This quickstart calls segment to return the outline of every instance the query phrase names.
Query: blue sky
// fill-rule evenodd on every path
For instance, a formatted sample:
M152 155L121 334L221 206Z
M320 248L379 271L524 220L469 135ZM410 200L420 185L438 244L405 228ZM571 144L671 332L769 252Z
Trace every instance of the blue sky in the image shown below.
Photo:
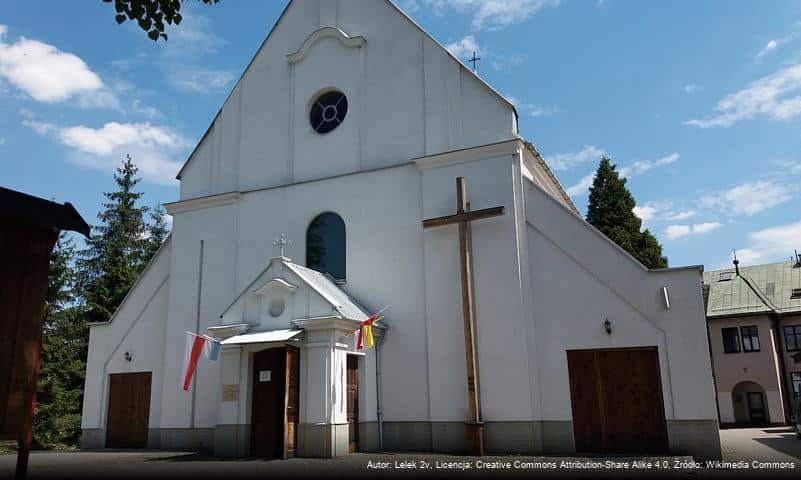
M623 172L638 203L637 212L662 243L671 265L704 264L708 270L727 264L732 248L746 264L787 259L801 244L801 14L801 2L650 2L615 0L402 0L397 3L458 57L465 59L476 49L481 57L477 73L518 106L521 134L537 146L582 211L586 209L587 187L600 155L608 152ZM111 172L126 153L132 153L145 179L141 185L149 204L177 200L175 174L208 125L286 3L227 0L206 8L189 1L181 27L168 30L169 41L155 44L132 24L116 25L112 4L96 1L62 2L28 0L0 2L0 185L72 204L92 223L107 190L113 189Z

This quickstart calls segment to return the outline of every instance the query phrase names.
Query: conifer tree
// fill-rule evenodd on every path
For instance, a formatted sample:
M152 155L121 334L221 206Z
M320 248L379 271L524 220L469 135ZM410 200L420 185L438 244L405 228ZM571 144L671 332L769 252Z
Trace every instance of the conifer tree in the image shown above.
M633 212L636 202L626 186L626 178L620 178L615 166L611 162L611 158L605 155L601 160L592 185L590 189L589 201L586 220L613 241L649 268L667 268L667 258L662 255L662 248L658 241L649 230L640 231L642 225L641 221Z
M151 222L148 225L148 235L145 247L145 262L149 261L158 250L166 239L170 232L165 219L166 213L164 208L160 203L150 211Z
M125 161L118 167L114 177L117 187L116 191L105 193L106 201L103 205L103 210L97 215L102 224L94 227L95 234L89 239L87 249L83 250L78 264L81 274L80 285L86 309L84 315L87 322L101 322L108 321L135 281L149 258L148 226L143 219L149 208L138 204L142 196L141 192L134 191L141 179L137 175L138 170L129 154Z
M66 233L62 233L51 254L43 323L43 339L41 357L41 369L37 392L37 403L34 425L34 441L41 447L73 446L77 444L80 434L80 420L85 371L86 353L88 341L88 329L80 317L76 298L74 294L76 277L72 265L75 253L75 245Z

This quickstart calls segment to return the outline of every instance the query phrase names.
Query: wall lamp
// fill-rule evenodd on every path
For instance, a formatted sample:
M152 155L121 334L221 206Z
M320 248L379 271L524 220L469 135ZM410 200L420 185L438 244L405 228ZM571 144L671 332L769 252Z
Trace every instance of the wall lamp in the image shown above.
M607 334L611 335L612 331L612 327L611 322L606 317L603 323L604 330L605 330Z

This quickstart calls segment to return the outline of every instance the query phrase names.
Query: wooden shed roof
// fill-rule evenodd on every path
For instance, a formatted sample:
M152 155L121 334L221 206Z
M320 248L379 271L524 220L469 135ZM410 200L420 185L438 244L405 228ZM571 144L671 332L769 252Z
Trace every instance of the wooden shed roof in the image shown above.
M89 238L90 228L74 207L68 202L61 204L6 188L0 187L0 222L14 221L43 228L76 231Z

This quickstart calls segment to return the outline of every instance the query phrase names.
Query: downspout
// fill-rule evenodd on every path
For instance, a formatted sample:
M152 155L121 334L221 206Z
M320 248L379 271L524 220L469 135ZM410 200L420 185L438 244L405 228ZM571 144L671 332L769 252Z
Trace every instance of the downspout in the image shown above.
M381 406L381 402L382 394L381 396L382 374L381 366L380 345L384 342L386 333L386 326L382 334L375 343L376 367L376 415L378 427L378 437L379 451L383 451L383 423L382 425L383 418Z
M708 349L711 371L713 382L713 386L717 416L719 425L720 425L721 421L717 379L716 376L714 360L712 352L710 327L709 323L709 319L706 314L708 306L708 300L710 285L702 283L702 299L704 307L704 314Z

